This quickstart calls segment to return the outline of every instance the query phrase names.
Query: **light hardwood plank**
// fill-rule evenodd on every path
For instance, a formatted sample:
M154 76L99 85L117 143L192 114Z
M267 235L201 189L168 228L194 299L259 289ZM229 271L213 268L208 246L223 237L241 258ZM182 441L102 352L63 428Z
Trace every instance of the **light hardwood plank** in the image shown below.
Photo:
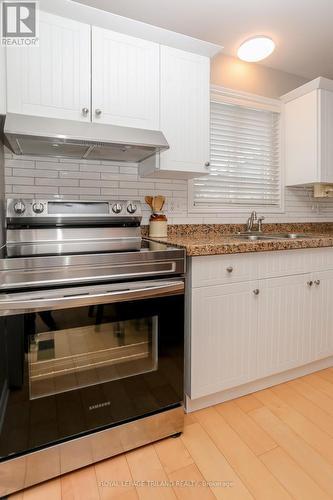
M333 417L309 400L298 394L299 393L290 386L286 385L280 385L272 388L273 393L286 403L289 406L296 410L333 438Z
M272 473L279 480L295 499L300 500L330 500L332 497L326 494L311 477L307 475L301 467L296 464L285 451L278 447L262 455L260 458L266 466Z
M333 396L333 371L329 370L331 369L325 369L327 370L322 370L315 373L320 377L321 377L332 385L332 398Z
M255 394L249 394L234 400L236 404L240 407L241 410L247 413L248 412L261 407L263 406L258 399L255 398Z
M211 439L203 429L199 423L187 426L183 435L182 439L199 469L206 481L224 481L232 486L228 487L214 488L214 494L218 499L237 500L249 500L254 498L250 493L234 470L230 465L223 454L219 450Z
M272 438L245 413L240 408L234 401L229 401L216 406L216 408L226 421L256 455L259 455L276 447L277 445Z
M333 440L327 433L323 431L300 413L284 403L279 397L277 397L271 389L267 389L257 394L258 399L305 441L317 451L333 466Z
M250 412L251 417L278 443L280 447L290 455L299 466L303 468L306 473L315 480L320 487L330 496L333 491L333 467L318 453L267 408L263 407Z
M177 470L188 466L193 464L193 460L183 442L180 438L169 438L156 443L154 446L160 461L166 473L169 474Z
M169 474L169 479L174 483L173 487L177 497L180 500L213 500L215 497L209 486L205 485L205 480L204 478L195 464L192 464L175 471Z
M301 395L307 399L308 399L314 403L322 409L328 413L333 416L333 399L331 398L321 391L313 387L303 379L297 379L287 383L286 385L291 387L295 390Z
M99 490L97 484L97 480L94 467L92 465L91 467L87 467L65 475L61 477L62 500L96 500L100 499Z
M184 426L194 424L192 423L196 423L195 413L191 412L193 413L185 413L184 416Z
M279 482L271 475L267 469L251 450L224 420L218 410L214 408L208 408L197 413L198 420L215 444L224 455L252 494L255 499L262 500L277 500L290 499L291 497Z
M143 500L156 500L157 498L160 500L165 499L167 500L176 498L175 492L171 486L164 486L163 483L167 485L168 478L163 468L153 445L149 445L144 447L134 450L126 454L127 459L133 480L137 483L136 488L139 498Z
M43 483L32 488L26 489L23 494L23 500L46 500L44 499L53 500L61 500L62 495L61 488L61 483L60 479L56 479Z
M132 483L133 482L129 467L125 455L120 455L113 458L95 464L95 470L100 497L103 500L112 500L116 499L127 500L136 500L138 497L136 490Z
M308 375L300 379L300 380L304 381L303 380L314 388L319 390L321 391L333 400L333 388L331 383L326 380L315 373L314 374Z

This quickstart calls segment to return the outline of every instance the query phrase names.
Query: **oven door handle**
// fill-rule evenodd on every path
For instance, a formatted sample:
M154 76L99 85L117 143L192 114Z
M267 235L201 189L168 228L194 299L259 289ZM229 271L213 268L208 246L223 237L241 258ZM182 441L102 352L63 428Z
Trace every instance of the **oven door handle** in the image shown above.
M62 289L59 296L54 296L54 290L50 298L40 298L40 292L33 292L22 294L15 300L14 295L0 300L0 316L7 315L20 314L48 310L87 306L106 303L113 303L161 297L172 295L184 294L184 281L176 281L160 282L157 284L141 283L136 286L132 283L128 283L128 289L124 283L122 290L120 284L118 289L104 292L98 294L98 286L93 288L93 292L79 293L79 289L70 296L68 289ZM105 290L107 287L104 285L101 287ZM45 291L44 296L49 293Z

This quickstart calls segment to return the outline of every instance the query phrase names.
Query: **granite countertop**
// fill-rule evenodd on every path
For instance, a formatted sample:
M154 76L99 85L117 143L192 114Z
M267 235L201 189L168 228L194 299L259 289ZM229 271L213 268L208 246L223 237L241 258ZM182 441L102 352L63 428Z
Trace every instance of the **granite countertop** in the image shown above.
M221 225L207 226L196 225L170 226L167 238L147 238L153 241L165 243L185 249L188 256L197 256L267 251L298 249L326 247L333 247L333 224L314 223L312 224L284 224L279 225L275 224L271 227L267 227L264 233L265 237L269 237L269 232L295 232L305 234L307 237L294 239L269 239L253 241L242 240L235 237L235 231L230 232L231 227L226 225ZM240 229L235 226L231 226L235 229Z

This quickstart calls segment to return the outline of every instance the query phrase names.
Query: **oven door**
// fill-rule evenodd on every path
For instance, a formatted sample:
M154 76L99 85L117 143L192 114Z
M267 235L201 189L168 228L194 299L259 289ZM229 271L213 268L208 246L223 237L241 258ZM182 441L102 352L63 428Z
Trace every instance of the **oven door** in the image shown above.
M177 406L183 399L184 288L184 280L174 279L91 286L7 294L0 295L1 355L2 368L0 393L0 459L10 458L98 430Z

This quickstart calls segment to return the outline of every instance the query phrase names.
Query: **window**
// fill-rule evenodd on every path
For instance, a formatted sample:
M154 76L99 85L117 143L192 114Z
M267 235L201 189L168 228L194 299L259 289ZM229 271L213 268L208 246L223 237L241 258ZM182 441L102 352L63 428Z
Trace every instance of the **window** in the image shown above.
M213 94L211 101L210 152L210 165L208 169L208 175L193 180L190 184L190 194L189 198L190 210L195 211L245 211L256 208L268 212L281 211L282 197L282 190L280 160L280 115L279 102L271 99L257 98L248 94L237 94L238 98L225 96L226 90L218 94Z

